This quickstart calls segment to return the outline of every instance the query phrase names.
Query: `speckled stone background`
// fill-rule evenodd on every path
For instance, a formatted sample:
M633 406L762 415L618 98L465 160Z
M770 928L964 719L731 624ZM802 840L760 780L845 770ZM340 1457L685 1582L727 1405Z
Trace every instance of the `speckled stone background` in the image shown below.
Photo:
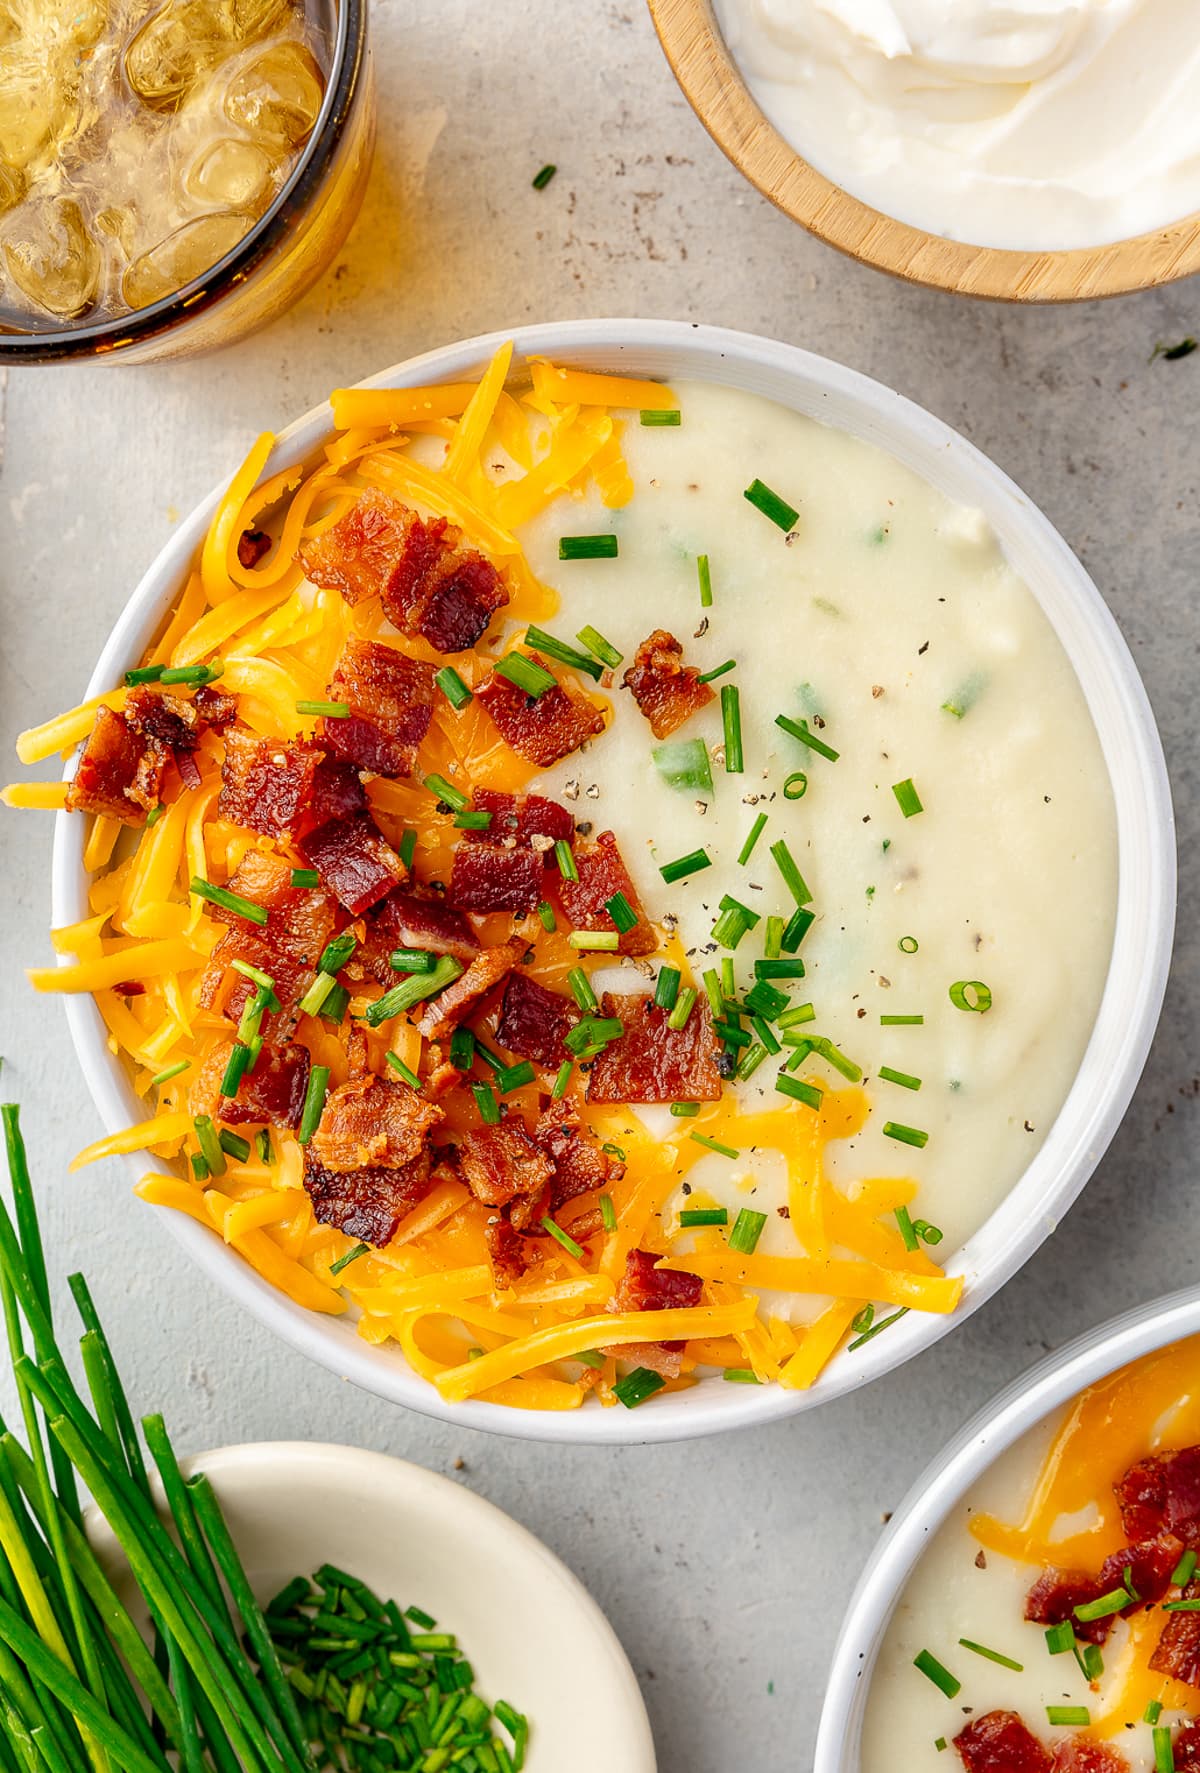
M374 1401L300 1360L199 1280L111 1163L68 1178L69 1155L100 1131L70 1053L60 1004L31 998L20 969L47 956L49 818L3 815L0 996L4 1094L18 1098L35 1153L54 1272L86 1265L136 1397L162 1403L186 1448L277 1436L339 1439L402 1454L475 1487L530 1526L580 1574L612 1618L644 1686L664 1773L806 1770L839 1610L889 1511L942 1439L1031 1359L1119 1309L1200 1277L1197 1217L1200 780L1197 767L1200 359L1148 362L1154 345L1200 329L1195 286L1066 310L1023 312L911 290L840 258L775 212L728 165L681 99L638 0L374 0L381 120L379 157L363 215L335 268L281 324L223 355L170 368L21 370L0 383L0 720L6 756L16 731L75 699L116 612L179 516L238 461L255 432L284 422L341 384L443 340L536 319L596 315L681 316L770 333L842 360L900 389L967 434L1036 497L1090 569L1134 649L1163 732L1179 815L1181 890L1178 949L1162 1027L1132 1111L1089 1189L1039 1257L985 1310L897 1377L814 1416L733 1438L655 1449L542 1448L439 1425ZM560 173L540 195L529 179L549 159Z

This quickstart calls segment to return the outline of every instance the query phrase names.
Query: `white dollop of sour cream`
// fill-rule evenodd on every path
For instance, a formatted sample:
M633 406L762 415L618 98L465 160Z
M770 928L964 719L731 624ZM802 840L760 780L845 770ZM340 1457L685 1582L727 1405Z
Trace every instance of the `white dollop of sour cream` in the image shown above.
M1178 220L1200 207L1200 42L1194 0L714 0L721 29L755 97L777 129L822 173L873 207L932 232L982 245L1043 250L1107 244Z

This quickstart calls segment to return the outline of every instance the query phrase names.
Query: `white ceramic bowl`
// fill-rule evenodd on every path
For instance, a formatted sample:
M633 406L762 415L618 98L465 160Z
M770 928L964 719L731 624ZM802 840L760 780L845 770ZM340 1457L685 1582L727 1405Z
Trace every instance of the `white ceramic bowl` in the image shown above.
M965 1494L1017 1440L1087 1387L1130 1362L1167 1345L1200 1332L1200 1289L1192 1288L1140 1306L1056 1351L1016 1380L969 1422L922 1474L894 1514L852 1596L836 1647L818 1734L813 1773L859 1773L862 1730L874 1667L891 1616L926 1546Z
M1081 565L1037 508L996 466L944 423L875 381L800 349L748 335L678 322L599 320L524 328L439 349L379 374L363 386L399 386L475 377L505 336L516 337L515 365L538 353L568 364L639 375L707 380L762 395L881 446L952 499L984 511L1013 566L1039 600L1076 670L1087 699L1112 781L1119 843L1118 902L1112 962L1095 1027L1074 1085L1044 1145L1005 1201L947 1265L966 1279L963 1304L952 1319L914 1313L854 1356L838 1355L810 1392L732 1386L711 1379L635 1412L588 1406L574 1412L522 1412L475 1401L447 1406L432 1386L412 1373L397 1351L365 1345L350 1322L309 1313L272 1289L214 1234L178 1212L163 1209L168 1226L208 1275L295 1347L379 1395L444 1418L519 1436L576 1441L635 1442L685 1438L794 1413L854 1390L927 1347L990 1297L1044 1241L1092 1173L1123 1115L1144 1063L1164 992L1174 924L1175 862L1173 819L1161 745L1136 668L1112 617ZM131 597L101 654L86 694L107 690L137 661L158 630L205 532L219 494L215 491L177 530ZM72 1038L100 1116L110 1132L142 1119L145 1111L107 1047L104 1023L90 998L66 999ZM87 916L87 880L82 867L84 821L64 813L56 818L51 914L55 927ZM266 472L307 459L331 430L330 408L322 405L283 432ZM130 1173L143 1173L146 1160L133 1158Z
M266 1601L293 1575L310 1575L326 1560L365 1580L381 1598L421 1607L455 1635L474 1668L480 1693L491 1702L505 1698L532 1721L526 1773L655 1773L656 1759L649 1723L634 1672L606 1618L575 1576L530 1533L490 1503L449 1479L379 1453L331 1444L279 1442L231 1446L184 1461L185 1471L203 1470L210 1475L256 1594ZM92 1510L88 1534L108 1567L131 1588L123 1559L107 1524Z

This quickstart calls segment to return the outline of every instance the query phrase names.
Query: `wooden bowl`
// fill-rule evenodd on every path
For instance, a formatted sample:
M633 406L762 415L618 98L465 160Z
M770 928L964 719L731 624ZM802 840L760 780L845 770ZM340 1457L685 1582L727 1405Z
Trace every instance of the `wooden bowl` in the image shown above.
M906 280L959 294L1019 302L1070 301L1112 296L1161 285L1200 270L1200 211L1161 229L1108 245L1057 252L1010 250L975 246L937 236L881 213L843 190L811 166L776 132L752 97L724 43L709 0L647 0L655 28L679 84L702 123L735 166L773 203L815 235L857 260Z

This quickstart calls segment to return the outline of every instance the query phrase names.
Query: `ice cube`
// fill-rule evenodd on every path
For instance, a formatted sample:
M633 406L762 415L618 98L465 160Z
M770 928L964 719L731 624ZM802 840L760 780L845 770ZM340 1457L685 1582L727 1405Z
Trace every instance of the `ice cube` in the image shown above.
M51 42L74 51L93 48L99 41L108 22L108 0L38 0L37 8L40 26Z
M22 199L25 193L26 185L25 176L20 170L9 165L4 159L0 157L0 214L16 206Z
M292 9L292 0L230 0L231 9L230 13L233 34L241 43L249 44L268 34Z
M184 179L185 190L198 202L219 207L260 213L274 193L276 161L261 145L239 138L223 138L211 142L196 155L188 167Z
M34 57L23 44L20 49L6 55L0 75L0 139L4 157L11 166L21 170L28 167L54 138L65 131L70 113L70 94L56 75L54 67L47 68L45 60Z
M67 197L35 198L13 216L4 236L3 251L9 274L31 304L44 313L66 320L82 315L95 298L101 270L101 254L86 225L78 205Z
M171 0L148 20L131 39L125 54L125 69L131 88L146 104L159 109L175 108L201 76L228 52L228 13L218 0Z
M232 78L226 92L224 107L229 120L264 142L282 144L292 148L300 144L311 131L319 113L323 96L322 74L310 52L300 43L286 40L263 49L246 62Z
M121 288L124 299L132 310L144 308L199 278L238 244L252 224L253 218L245 213L225 212L202 216L184 224L133 262L124 273Z

